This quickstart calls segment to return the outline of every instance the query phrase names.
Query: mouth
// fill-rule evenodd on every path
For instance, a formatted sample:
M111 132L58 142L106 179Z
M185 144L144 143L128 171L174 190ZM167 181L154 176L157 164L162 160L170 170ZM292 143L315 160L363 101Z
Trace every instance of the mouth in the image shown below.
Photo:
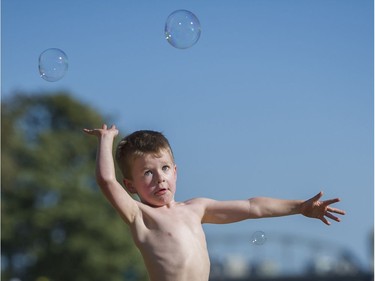
M156 192L155 193L156 196L160 196L165 194L167 191L167 189L163 188L165 189L161 189Z

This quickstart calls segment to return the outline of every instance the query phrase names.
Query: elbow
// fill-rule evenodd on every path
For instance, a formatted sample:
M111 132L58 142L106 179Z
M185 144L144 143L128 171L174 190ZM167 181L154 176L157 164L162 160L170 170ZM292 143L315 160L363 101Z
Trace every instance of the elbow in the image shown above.
M257 198L253 198L249 199L250 210L250 214L251 218L257 219L260 218L273 217L274 215L268 206L267 198L259 197L255 197Z
M267 217L267 215L263 212L259 209L261 208L253 208L251 212L251 218L254 218L255 219Z
M103 188L107 187L111 185L111 183L115 182L117 180L114 178L105 177L98 175L96 177L96 181L98 185L102 188Z
M249 206L249 218L254 218L252 219L260 218L262 217L262 213L257 203L258 199L259 198L250 198L249 200L248 198Z

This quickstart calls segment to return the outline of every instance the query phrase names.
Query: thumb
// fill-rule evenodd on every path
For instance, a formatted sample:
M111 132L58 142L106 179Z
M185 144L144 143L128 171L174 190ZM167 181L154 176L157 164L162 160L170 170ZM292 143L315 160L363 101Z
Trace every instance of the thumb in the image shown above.
M314 201L318 201L323 195L323 192L321 191L311 199Z

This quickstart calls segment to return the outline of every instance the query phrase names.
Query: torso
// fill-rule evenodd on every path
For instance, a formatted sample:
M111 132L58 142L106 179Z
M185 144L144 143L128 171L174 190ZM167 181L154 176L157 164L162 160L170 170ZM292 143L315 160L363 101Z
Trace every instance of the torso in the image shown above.
M143 204L139 203L141 211L140 217L136 219L135 223L130 226L133 237L136 244L143 256L149 275L151 281L207 281L209 277L209 272L210 266L205 237L201 224L202 214L198 204L194 204L194 200L183 203L174 203L174 205L169 207L153 208Z

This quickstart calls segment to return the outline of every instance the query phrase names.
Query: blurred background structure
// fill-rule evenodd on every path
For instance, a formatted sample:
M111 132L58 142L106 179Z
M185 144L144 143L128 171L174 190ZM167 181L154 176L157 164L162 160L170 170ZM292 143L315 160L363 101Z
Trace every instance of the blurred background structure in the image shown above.
M212 267L210 276L212 280L287 280L290 278L297 280L344 280L372 280L370 271L362 267L356 256L349 250L344 247L339 246L326 241L307 237L295 236L291 234L272 234L263 245L245 245L250 243L249 237L242 234L233 234L208 236L208 241L211 254ZM368 241L370 247L373 237L369 236ZM371 254L369 251L369 259L372 259ZM218 252L217 248L224 249Z

